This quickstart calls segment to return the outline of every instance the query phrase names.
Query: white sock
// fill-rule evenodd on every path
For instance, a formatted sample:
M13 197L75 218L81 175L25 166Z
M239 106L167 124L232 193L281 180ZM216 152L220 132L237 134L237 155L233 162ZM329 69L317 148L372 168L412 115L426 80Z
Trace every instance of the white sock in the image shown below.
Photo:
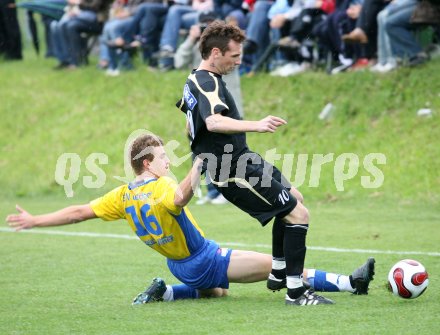
M287 276L286 279L286 284L288 289L293 289L301 287L303 287L303 280L302 275L300 276Z
M285 260L278 260L272 259L272 269L276 270L280 270L285 269L286 265L286 264Z
M332 283L338 287L340 291L343 291L354 292L354 288L352 287L350 283L349 276L345 275L340 275L332 273L327 273L326 278L328 282Z
M311 269L307 269L307 280L315 291L339 292L344 291L350 292L354 292L354 289L351 285L350 280L348 275L344 275L327 272L321 270Z
M166 301L173 301L174 299L173 289L171 285L166 285L166 289L167 288L163 296L163 300Z

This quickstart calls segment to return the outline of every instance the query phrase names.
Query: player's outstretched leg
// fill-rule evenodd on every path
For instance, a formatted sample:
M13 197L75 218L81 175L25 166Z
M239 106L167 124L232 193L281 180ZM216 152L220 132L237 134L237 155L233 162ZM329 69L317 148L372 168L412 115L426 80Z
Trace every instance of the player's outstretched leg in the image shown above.
M311 289L307 289L301 296L295 299L290 298L288 294L287 293L285 299L286 305L294 305L303 306L308 305L329 304L333 304L335 303L331 300L327 298L321 296L317 294Z
M183 299L196 299L200 298L199 291L184 284L166 285L163 279L159 278L154 278L152 282L148 288L143 292L137 295L132 304L136 305L162 301L171 301Z
M375 272L375 258L370 257L363 265L353 271L350 279L352 280L353 284L352 286L356 289L352 294L363 295L368 294L369 284L373 279Z
M136 305L149 303L154 302L163 301L163 296L167 289L166 285L163 279L159 278L154 278L152 282L148 288L143 292L139 293L134 299L132 303L132 305Z

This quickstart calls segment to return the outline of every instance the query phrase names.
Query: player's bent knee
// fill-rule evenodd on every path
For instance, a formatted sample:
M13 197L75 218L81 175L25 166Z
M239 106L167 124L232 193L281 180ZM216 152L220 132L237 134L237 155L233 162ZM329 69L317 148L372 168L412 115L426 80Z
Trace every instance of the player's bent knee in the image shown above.
M299 203L304 203L304 198L301 192L300 192L295 188L293 187L290 189L290 193L296 198Z
M287 216L283 219L288 224L309 224L309 212L307 208L303 205L300 203L298 203L294 210Z

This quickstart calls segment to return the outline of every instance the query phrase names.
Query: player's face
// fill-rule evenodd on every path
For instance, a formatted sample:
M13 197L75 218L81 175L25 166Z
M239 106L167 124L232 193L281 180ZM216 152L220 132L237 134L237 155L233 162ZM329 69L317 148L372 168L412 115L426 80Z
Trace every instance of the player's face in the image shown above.
M228 45L229 49L223 56L219 51L219 57L216 66L222 76L230 73L234 71L235 67L241 65L241 54L242 44L231 40Z
M158 147L153 147L153 152L154 158L152 162L150 162L149 168L149 172L158 177L166 176L168 174L169 170L170 161L162 145Z

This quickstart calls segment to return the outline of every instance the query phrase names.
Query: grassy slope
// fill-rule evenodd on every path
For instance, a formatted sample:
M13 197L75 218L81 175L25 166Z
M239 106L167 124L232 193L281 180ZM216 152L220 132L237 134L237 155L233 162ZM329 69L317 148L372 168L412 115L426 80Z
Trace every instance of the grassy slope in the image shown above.
M286 79L260 75L242 80L246 119L259 119L270 113L287 119L290 123L275 134L249 134L248 138L251 148L262 153L276 147L278 154L309 154L307 173L301 189L309 198L362 198L370 195L395 198L421 199L436 203L439 199L440 178L437 170L440 165L439 145L440 79L440 61L436 59L423 68L412 70L404 69L385 76L379 76L368 73L349 73L338 76L328 76L322 73L310 73ZM84 164L86 157L93 152L102 152L109 156L109 163L103 167L107 176L104 190L110 189L119 183L110 176L120 175L123 170L123 150L126 139L133 130L141 128L158 133L167 141L174 139L181 143L176 154L182 157L188 150L184 129L184 118L173 105L180 96L182 85L186 77L186 72L151 73L142 68L117 78L107 78L92 66L75 72L55 72L50 69L54 61L29 57L25 62L0 63L0 123L2 131L0 137L1 194L16 196L62 195L64 190L53 181L57 159L64 152L78 153L82 160L81 174L87 174ZM344 184L344 192L337 192L333 179L334 162L323 166L318 187L308 187L312 155L334 153L334 159L342 153L355 153L359 157L361 165L365 155L372 152L380 152L386 155L387 164L381 167L385 176L385 183L380 189L366 190L360 186L360 175L367 175L361 167L356 177ZM327 102L331 102L336 106L335 115L330 121L321 121L316 117ZM421 118L416 116L417 109L429 106L434 112L434 118ZM85 190L78 181L73 190L80 194L98 194L103 190ZM189 164L174 169L178 177L182 176Z

